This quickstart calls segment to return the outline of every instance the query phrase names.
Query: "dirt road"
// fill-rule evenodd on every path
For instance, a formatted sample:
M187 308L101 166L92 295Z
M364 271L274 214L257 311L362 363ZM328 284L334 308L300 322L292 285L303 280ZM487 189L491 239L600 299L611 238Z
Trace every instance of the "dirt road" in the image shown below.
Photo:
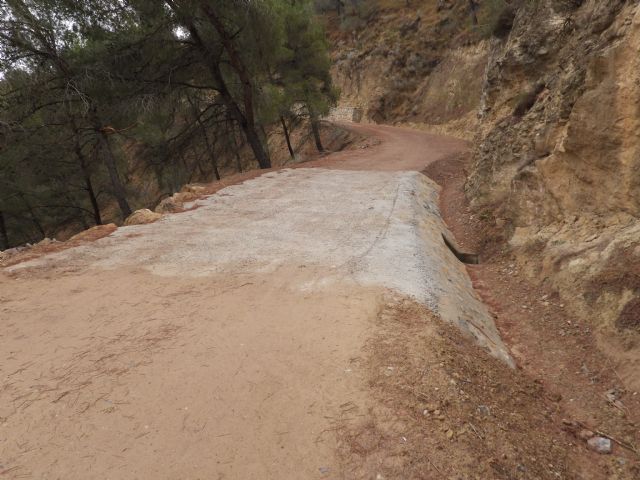
M464 143L409 130L359 125L358 130L372 137L367 148L332 155L305 168L273 172L197 202L198 209L165 217L155 224L121 228L105 239L7 268L0 275L1 356L0 421L0 474L8 478L211 479L415 478L392 475L419 464L392 454L384 439L410 447L421 436L407 437L413 427L393 420L405 407L386 414L385 432L372 433L370 417L380 401L379 386L396 375L414 360L445 366L442 355L467 344L444 333L436 334L437 315L458 326L466 336L504 362L483 359L483 373L507 371L510 358L486 309L474 294L465 269L444 246L439 235L446 228L439 217L436 186L419 173L428 164L465 149ZM434 372L430 378L433 400L457 385L457 381ZM394 361L411 350L398 347L417 338L423 339L409 359ZM440 418L445 407L430 408L422 397L417 408ZM448 359L464 363L471 344ZM390 330L384 319L406 318L413 314ZM426 464L434 476L448 466ZM446 454L464 460L465 448ZM459 433L450 428L449 440Z

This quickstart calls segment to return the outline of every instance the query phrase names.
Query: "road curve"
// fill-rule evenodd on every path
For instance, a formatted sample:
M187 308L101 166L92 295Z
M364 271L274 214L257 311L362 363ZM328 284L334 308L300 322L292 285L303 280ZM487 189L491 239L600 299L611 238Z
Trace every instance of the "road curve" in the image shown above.
M9 478L130 478L153 479L198 478L250 479L340 478L340 462L335 453L334 421L346 407L366 409L369 391L359 360L381 307L410 297L455 324L501 359L511 361L484 306L475 297L465 270L443 244L439 235L446 228L438 215L438 187L419 173L430 163L466 149L464 142L410 130L368 125L348 125L353 129L372 138L369 148L335 154L301 168L271 172L198 201L195 210L165 217L154 224L121 228L107 238L7 268L0 275L0 292L2 375L0 410L3 467Z

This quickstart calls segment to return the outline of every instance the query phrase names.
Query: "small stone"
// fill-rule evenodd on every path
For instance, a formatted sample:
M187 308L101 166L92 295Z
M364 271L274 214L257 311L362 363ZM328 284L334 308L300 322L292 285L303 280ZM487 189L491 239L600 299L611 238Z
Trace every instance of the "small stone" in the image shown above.
M449 429L446 433L446 438L450 440L453 439L454 435L454 434L453 430Z
M550 400L551 400L554 402L560 402L562 399L562 395L556 392L551 392L549 395Z
M614 403L615 401L619 399L620 393L618 390L614 388L615 389L611 389L606 392L605 391L605 396L610 403Z
M69 243L76 244L82 242L89 241L93 241L107 236L111 234L119 228L114 224L110 223L105 225L97 225L81 232L73 236L66 241Z
M134 212L125 220L124 225L127 226L137 225L148 224L152 223L162 218L162 214L152 211L148 209L141 209Z
M167 197L158 204L154 210L157 213L163 214L168 213L176 213L184 211L182 204L178 203L173 197Z
M612 443L610 439L603 437L596 436L591 438L587 441L588 448L598 453L603 454L610 454L612 451Z
M578 434L578 437L583 440L586 441L587 441L595 436L595 434L591 431L586 429L582 429Z
M485 417L490 415L490 409L488 406L484 405L479 405L477 408L478 413L482 416L486 416Z
M40 241L37 245L40 246L44 246L48 245L52 243L55 243L55 239L53 240L50 239L46 237Z

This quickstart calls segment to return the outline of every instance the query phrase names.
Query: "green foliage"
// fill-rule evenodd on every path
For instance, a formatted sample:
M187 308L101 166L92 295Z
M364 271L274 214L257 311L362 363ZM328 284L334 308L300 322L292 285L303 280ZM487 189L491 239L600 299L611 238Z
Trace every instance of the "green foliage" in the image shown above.
M338 92L332 87L324 33L314 19L311 0L167 0L163 8L154 0L129 0L123 3L106 0L10 0L0 3L0 208L12 245L56 234L61 229L74 230L115 218L116 205L125 217L131 206L148 206L192 179L206 180L229 165L238 131L242 131L260 166L270 165L262 133L263 127L302 111L323 115L336 100Z
M284 54L277 68L283 88L282 98L284 102L280 107L288 112L294 110L296 105L305 105L320 115L326 115L330 107L336 104L338 93L332 83L326 38L322 27L312 21L313 16L309 4L300 3L288 11L286 17L286 38Z

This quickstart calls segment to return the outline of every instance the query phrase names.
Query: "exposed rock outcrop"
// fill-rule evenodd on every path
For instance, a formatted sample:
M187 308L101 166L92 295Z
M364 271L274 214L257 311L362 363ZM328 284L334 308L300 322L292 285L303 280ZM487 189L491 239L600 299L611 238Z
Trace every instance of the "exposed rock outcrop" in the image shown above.
M137 210L133 213L125 220L124 225L127 226L146 224L153 223L158 220L163 216L161 213L154 212L148 209L141 209Z
M337 46L333 53L333 76L342 93L341 104L362 107L366 120L378 123L426 123L432 125L453 125L450 130L463 137L472 135L481 94L489 44L487 41L468 41L463 34L468 14L465 5L445 5L439 7L432 2L426 2L417 9L377 11L369 21L366 28L354 31L349 35L335 33L333 41Z
M591 320L598 332L604 348L612 347L627 373L638 367L638 335L640 331L640 310L636 304L640 292L640 84L637 79L640 63L640 8L629 1L590 1L582 2L524 2L518 11L513 30L507 40L495 43L487 72L474 167L467 185L467 192L476 209L483 211L506 229L506 235L520 263L532 277L551 284L573 312ZM533 252L542 257L542 263L530 259Z
M335 36L334 75L346 103L364 106L368 121L437 125L437 131L475 139L474 159L465 191L479 217L487 220L487 227L507 242L519 263L532 279L553 286L571 312L591 321L604 348L620 361L619 373L628 379L640 366L640 173L640 7L637 2L618 0L514 0L510 2L479 2L479 26L472 28L465 2L423 2L412 8L380 10L363 29ZM635 386L640 388L640 376L635 375Z
M90 241L94 241L107 236L116 231L118 227L113 223L108 223L110 224L97 225L81 232L71 237L66 243L74 245L79 244L83 242Z
M154 209L156 213L164 214L167 213L178 213L184 211L184 204L195 200L201 195L195 192L204 190L204 187L196 188L197 186L188 185L187 187L194 189L176 193L170 197L163 199Z

